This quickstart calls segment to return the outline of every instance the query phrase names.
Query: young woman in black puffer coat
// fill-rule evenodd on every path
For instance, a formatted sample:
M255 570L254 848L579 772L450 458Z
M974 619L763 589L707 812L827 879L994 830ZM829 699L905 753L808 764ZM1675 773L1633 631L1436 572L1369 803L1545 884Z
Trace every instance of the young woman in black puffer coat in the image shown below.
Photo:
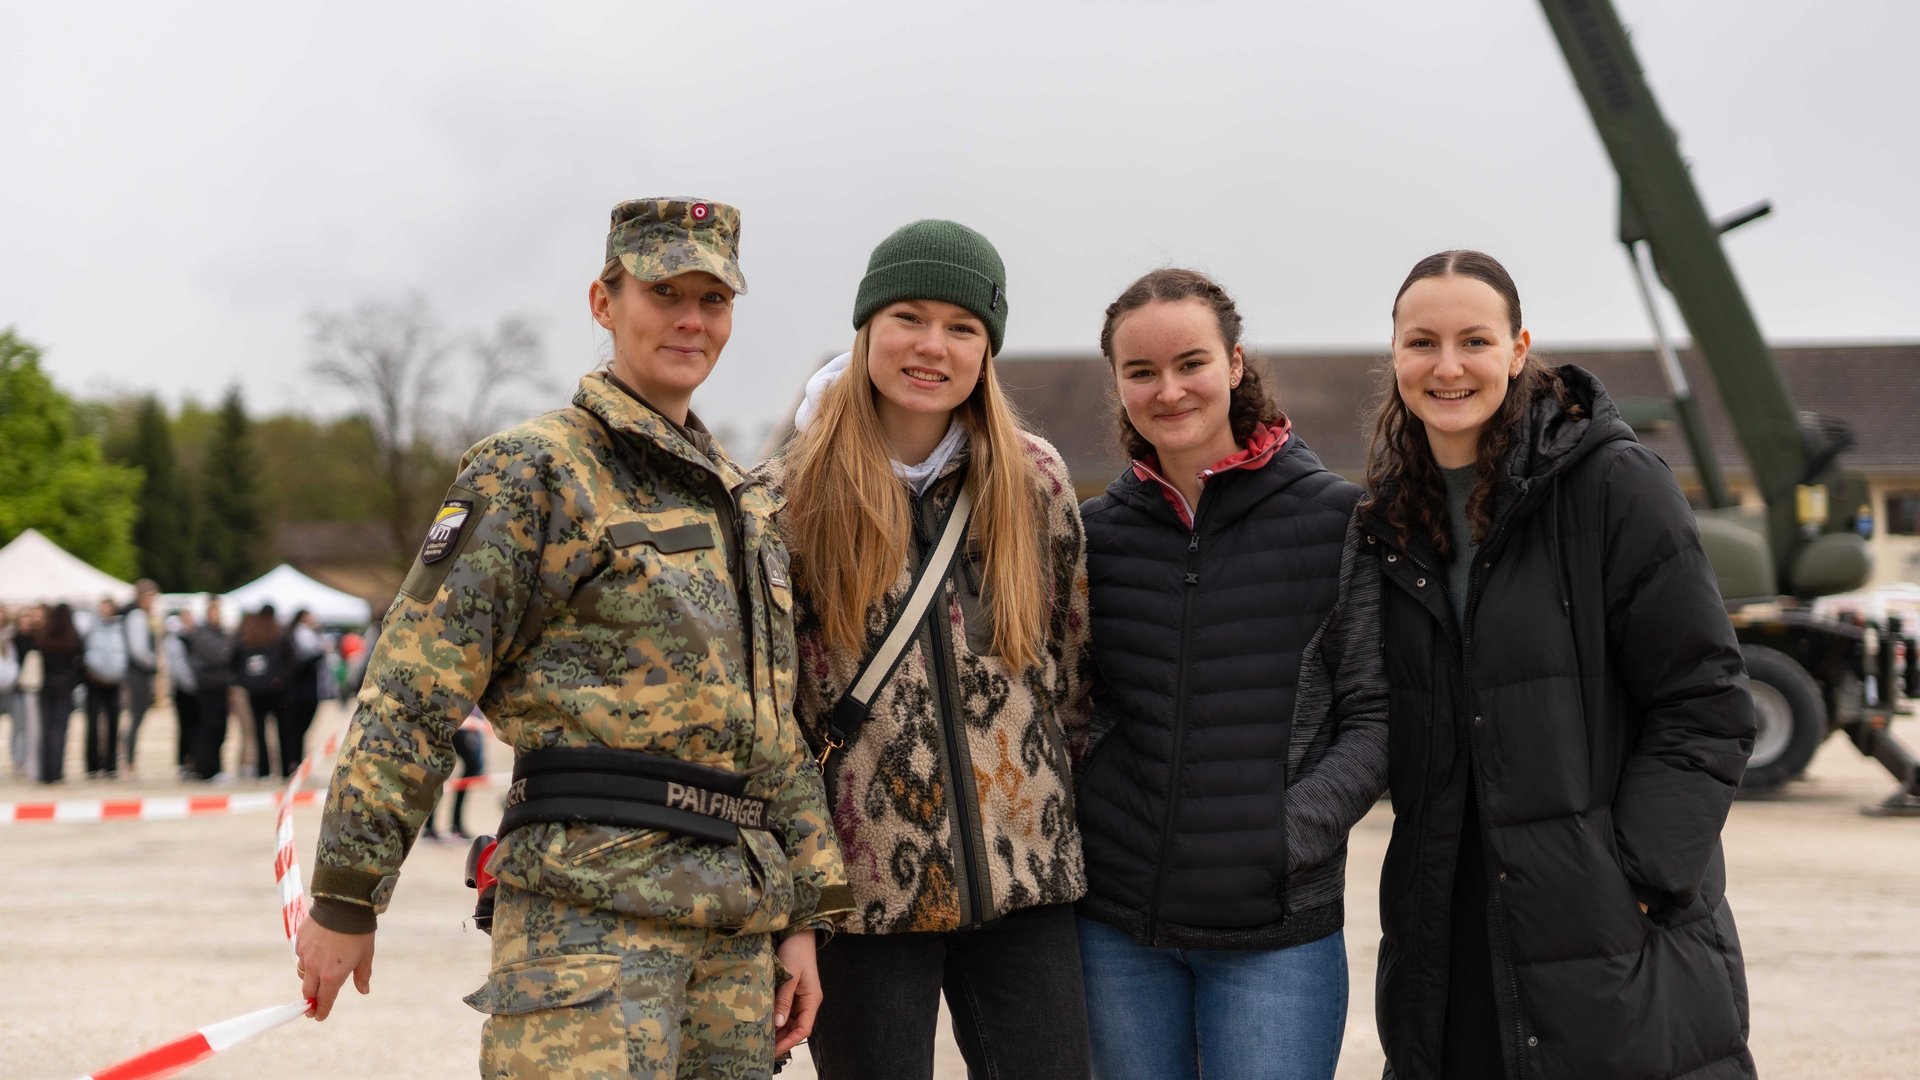
M1382 877L1377 1017L1390 1077L1713 1079L1752 1076L1743 960L1725 889L1720 833L1751 748L1754 724L1741 656L1686 501L1664 463L1637 442L1597 379L1573 365L1550 370L1531 354L1516 288L1501 264L1477 251L1446 251L1419 262L1394 302L1392 380L1376 421L1357 555L1376 561L1385 579L1382 612L1389 697L1389 775L1396 819Z
M1132 465L1084 508L1095 673L1090 722L1073 724L1083 744L1077 802L1089 878L1079 928L1096 1075L1103 1080L1196 1080L1201 1076L1331 1080L1345 1027L1348 987L1343 895L1348 831L1380 796L1386 769L1385 688L1378 641L1379 574L1369 561L1342 557L1360 489L1325 469L1265 390L1242 345L1242 316L1221 286L1195 271L1163 268L1138 279L1108 308L1101 341L1121 404L1120 433Z

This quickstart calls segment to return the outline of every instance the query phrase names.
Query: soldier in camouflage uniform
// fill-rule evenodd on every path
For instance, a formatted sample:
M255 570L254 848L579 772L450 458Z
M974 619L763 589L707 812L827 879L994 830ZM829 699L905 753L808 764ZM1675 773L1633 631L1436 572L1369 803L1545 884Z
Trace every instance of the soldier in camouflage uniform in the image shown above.
M323 1020L348 973L365 993L376 918L390 900L400 865L453 766L453 731L477 703L523 765L562 747L621 751L735 780L726 796L662 784L688 819L738 837L730 844L676 830L545 819L506 831L489 869L499 878L491 976L467 1001L486 1014L481 1067L485 1077L767 1077L776 1049L804 1038L818 1000L812 935L850 902L818 772L793 721L794 641L787 553L770 529L771 499L715 445L687 405L730 335L732 295L745 288L737 263L738 211L715 202L655 199L615 207L605 270L589 291L595 317L615 338L611 369L583 377L571 405L484 440L470 451L385 622L327 802L312 882L313 908L297 942L304 988ZM780 964L795 974L775 998L775 936ZM508 813L527 788L516 778Z

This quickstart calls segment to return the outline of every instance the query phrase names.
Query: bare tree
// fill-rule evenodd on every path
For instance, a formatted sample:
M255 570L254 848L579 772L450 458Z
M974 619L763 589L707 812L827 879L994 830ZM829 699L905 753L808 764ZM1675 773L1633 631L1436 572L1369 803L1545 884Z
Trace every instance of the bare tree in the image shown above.
M453 459L502 422L503 394L518 385L541 389L542 344L532 321L523 316L503 317L490 333L450 335L424 298L415 294L398 301L370 301L344 312L314 312L312 373L356 396L372 427L380 452L383 518L402 558L412 551L426 510L420 500L435 492ZM460 399L462 385L472 381L464 412L439 404Z
M464 414L457 418L454 435L458 450L463 450L500 428L514 410L502 402L501 393L517 386L538 392L547 390L542 370L543 356L541 338L531 319L520 315L511 315L501 319L491 333L476 334L470 340L468 347L472 362L470 373L474 380L473 390Z
M397 552L410 552L418 524L415 502L419 495L412 468L423 436L433 427L428 389L436 375L442 376L452 346L424 298L416 294L397 302L368 301L348 312L317 312L312 315L314 352L313 373L357 396L372 427L380 450L383 515Z

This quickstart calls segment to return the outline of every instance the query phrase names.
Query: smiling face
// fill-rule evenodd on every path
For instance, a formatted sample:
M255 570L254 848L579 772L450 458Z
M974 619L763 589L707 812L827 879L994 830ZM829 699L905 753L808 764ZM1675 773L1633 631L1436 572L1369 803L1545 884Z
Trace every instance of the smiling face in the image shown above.
M875 404L884 425L893 430L896 422L945 416L966 401L978 382L986 359L989 340L985 324L967 309L941 300L912 300L893 303L879 310L868 323L867 369L870 380L878 392Z
M1125 315L1113 330L1112 351L1117 391L1131 425L1154 447L1164 465L1172 458L1201 468L1229 456L1236 450L1229 415L1232 387L1240 377L1244 358L1240 346L1227 347L1214 309L1198 299L1150 302Z
M614 347L613 374L674 421L683 423L694 390L708 377L730 336L734 291L711 273L696 271L653 282L627 278L615 290L598 280L590 287L590 308L597 322L612 333Z
M1504 399L1509 381L1522 370L1531 339L1524 327L1515 332L1507 303L1493 287L1471 276L1444 275L1419 279L1407 288L1395 305L1392 354L1397 391L1404 405L1423 422L1436 461L1444 468L1457 468L1474 463L1481 433Z

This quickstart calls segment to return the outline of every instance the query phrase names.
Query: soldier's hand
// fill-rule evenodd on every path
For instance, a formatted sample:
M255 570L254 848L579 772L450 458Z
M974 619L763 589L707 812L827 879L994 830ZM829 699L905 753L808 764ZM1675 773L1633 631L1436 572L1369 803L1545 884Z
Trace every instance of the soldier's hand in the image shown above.
M308 1014L320 1022L327 1019L337 996L348 975L353 976L356 989L363 995L369 993L375 933L349 934L330 930L309 918L302 922L296 938L297 974L301 979L301 994L315 1004Z
M777 953L780 963L793 976L781 983L776 990L773 1016L776 1032L775 1055L784 1053L808 1037L823 997L819 980L814 931L806 930L793 935L778 946Z

